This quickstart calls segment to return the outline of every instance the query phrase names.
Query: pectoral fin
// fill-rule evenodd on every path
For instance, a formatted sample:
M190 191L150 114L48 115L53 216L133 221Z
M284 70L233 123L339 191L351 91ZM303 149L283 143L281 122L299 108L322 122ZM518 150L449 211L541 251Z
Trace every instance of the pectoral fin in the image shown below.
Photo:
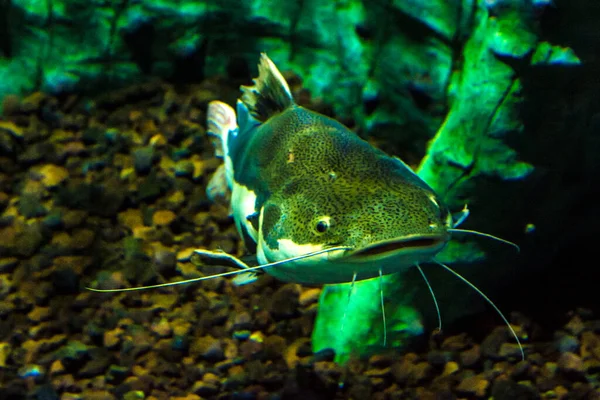
M191 259L192 264L198 267L209 266L222 266L241 269L251 268L252 267L240 259L234 256L219 250L216 251L203 249L196 249ZM239 286L251 283L257 280L259 274L255 271L239 274L231 280L234 285Z

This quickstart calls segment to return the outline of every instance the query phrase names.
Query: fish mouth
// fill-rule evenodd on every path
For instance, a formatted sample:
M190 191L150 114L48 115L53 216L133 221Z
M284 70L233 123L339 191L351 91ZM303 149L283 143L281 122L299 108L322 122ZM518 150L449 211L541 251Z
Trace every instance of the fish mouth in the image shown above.
M417 236L381 241L370 244L368 246L357 249L348 250L343 258L350 258L360 260L378 258L384 258L393 255L397 255L403 253L426 253L438 251L445 246L449 238L448 235L421 235Z

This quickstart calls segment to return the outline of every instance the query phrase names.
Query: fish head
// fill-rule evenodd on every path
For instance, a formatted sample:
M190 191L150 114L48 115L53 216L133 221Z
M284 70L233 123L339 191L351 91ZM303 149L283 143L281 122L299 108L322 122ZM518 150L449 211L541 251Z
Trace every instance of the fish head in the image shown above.
M308 284L340 283L371 278L383 274L389 274L402 271L422 262L431 261L437 253L443 249L450 237L448 230L452 223L452 217L439 196L418 178L380 180L370 181L360 174L334 174L330 171L322 176L318 174L294 180L287 185L282 192L274 195L264 204L260 218L259 258L266 262L283 260L330 248L343 248L298 261L283 264L268 272L280 279Z

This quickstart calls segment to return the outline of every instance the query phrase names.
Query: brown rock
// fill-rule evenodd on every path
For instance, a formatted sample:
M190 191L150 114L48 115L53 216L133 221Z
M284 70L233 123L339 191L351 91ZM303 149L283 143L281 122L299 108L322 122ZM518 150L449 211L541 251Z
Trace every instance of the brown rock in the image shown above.
M0 368L2 368L6 367L6 363L7 359L10 354L11 350L11 347L9 343L5 342L1 342L0 345Z
M484 398L491 383L480 374L467 377L462 380L456 389L460 393L465 395L474 396L478 398Z
M0 272L12 272L19 262L19 259L15 257L9 257L7 258L0 258Z
M168 225L175 220L177 216L176 215L175 213L169 210L157 210L153 215L153 224L157 226L161 226Z
M581 339L580 354L583 359L593 359L600 360L600 337L594 333L589 331L581 333Z
M31 322L39 322L48 320L51 316L52 315L51 311L49 307L42 307L36 306L33 310L28 313L27 316Z
M573 374L577 376L583 376L585 370L584 366L583 361L580 356L570 352L566 352L561 354L558 360L558 368L566 373Z
M199 356L203 358L215 361L224 360L224 351L222 346L221 341L209 335L202 337L198 338L194 341L190 347L190 354Z
M94 231L87 229L78 229L73 232L71 237L70 246L73 249L77 250L81 250L89 248L93 244L95 237Z
M11 290L13 287L13 283L11 279L11 275L9 274L0 274L0 298L4 298Z
M459 356L462 366L467 368L472 366L479 362L481 358L481 347L477 344L475 344L469 349L461 352Z
M8 133L15 138L23 138L23 130L13 122L11 121L0 121L0 131L3 131Z
M180 250L177 254L177 261L184 262L186 261L190 261L191 257L194 252L195 249L193 248L188 248Z
M570 333L575 336L577 336L581 334L584 330L585 329L585 325L580 316L576 315L565 325L565 329Z
M116 328L114 329L109 331L105 331L104 334L103 343L105 347L109 348L113 348L119 345L121 341L121 337L124 331L120 328Z
M454 361L450 361L445 364L444 369L444 371L443 369L441 376L447 376L451 375L460 370L460 367L458 363Z
M88 215L87 211L79 210L67 210L64 214L62 218L62 223L66 229L71 229L80 226L84 222Z
M56 360L52 362L52 363L49 370L49 373L51 376L63 374L65 372L65 368L61 361L60 360Z
M65 181L69 176L69 172L66 168L52 164L47 164L41 167L40 167L38 171L41 183L47 188L53 188L59 185Z
M276 335L272 335L265 338L264 342L264 347L265 357L272 360L276 359L280 359L285 353L286 345L287 347L286 341L283 337Z
M462 351L468 348L469 344L466 332L462 334L456 335L445 338L441 345L441 349L445 351L449 351L454 352Z
M302 290L302 291L299 297L299 304L304 307L315 303L318 302L320 294L321 294L321 288L310 288Z
M151 326L151 330L155 333L160 337L169 337L172 333L172 329L167 318L161 318L161 320L157 322L154 322Z

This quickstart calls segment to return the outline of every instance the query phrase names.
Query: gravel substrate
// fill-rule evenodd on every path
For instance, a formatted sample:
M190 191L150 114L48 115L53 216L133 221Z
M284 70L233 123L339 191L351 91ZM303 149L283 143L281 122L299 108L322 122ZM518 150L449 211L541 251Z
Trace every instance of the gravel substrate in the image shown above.
M572 312L566 325L554 333L539 334L535 324L520 316L516 330L524 340L527 356L524 362L504 325L491 329L479 344L466 333L452 336L433 336L423 353L390 352L363 360L351 360L345 367L334 364L332 352L311 353L310 338L320 289L278 282L266 275L250 286L235 287L226 279L148 291L110 294L89 293L83 287L119 288L158 283L219 272L219 268L200 270L189 261L194 248L219 249L242 256L239 239L226 208L209 202L205 193L206 182L219 164L204 128L206 106L211 99L235 100L238 85L216 79L182 89L158 82L110 93L91 101L73 96L55 99L37 92L24 99L4 98L4 118L0 123L0 399L238 399L478 399L600 399L600 323L586 309ZM328 112L324 105L314 104L318 110ZM306 91L300 94L304 102L309 101Z

